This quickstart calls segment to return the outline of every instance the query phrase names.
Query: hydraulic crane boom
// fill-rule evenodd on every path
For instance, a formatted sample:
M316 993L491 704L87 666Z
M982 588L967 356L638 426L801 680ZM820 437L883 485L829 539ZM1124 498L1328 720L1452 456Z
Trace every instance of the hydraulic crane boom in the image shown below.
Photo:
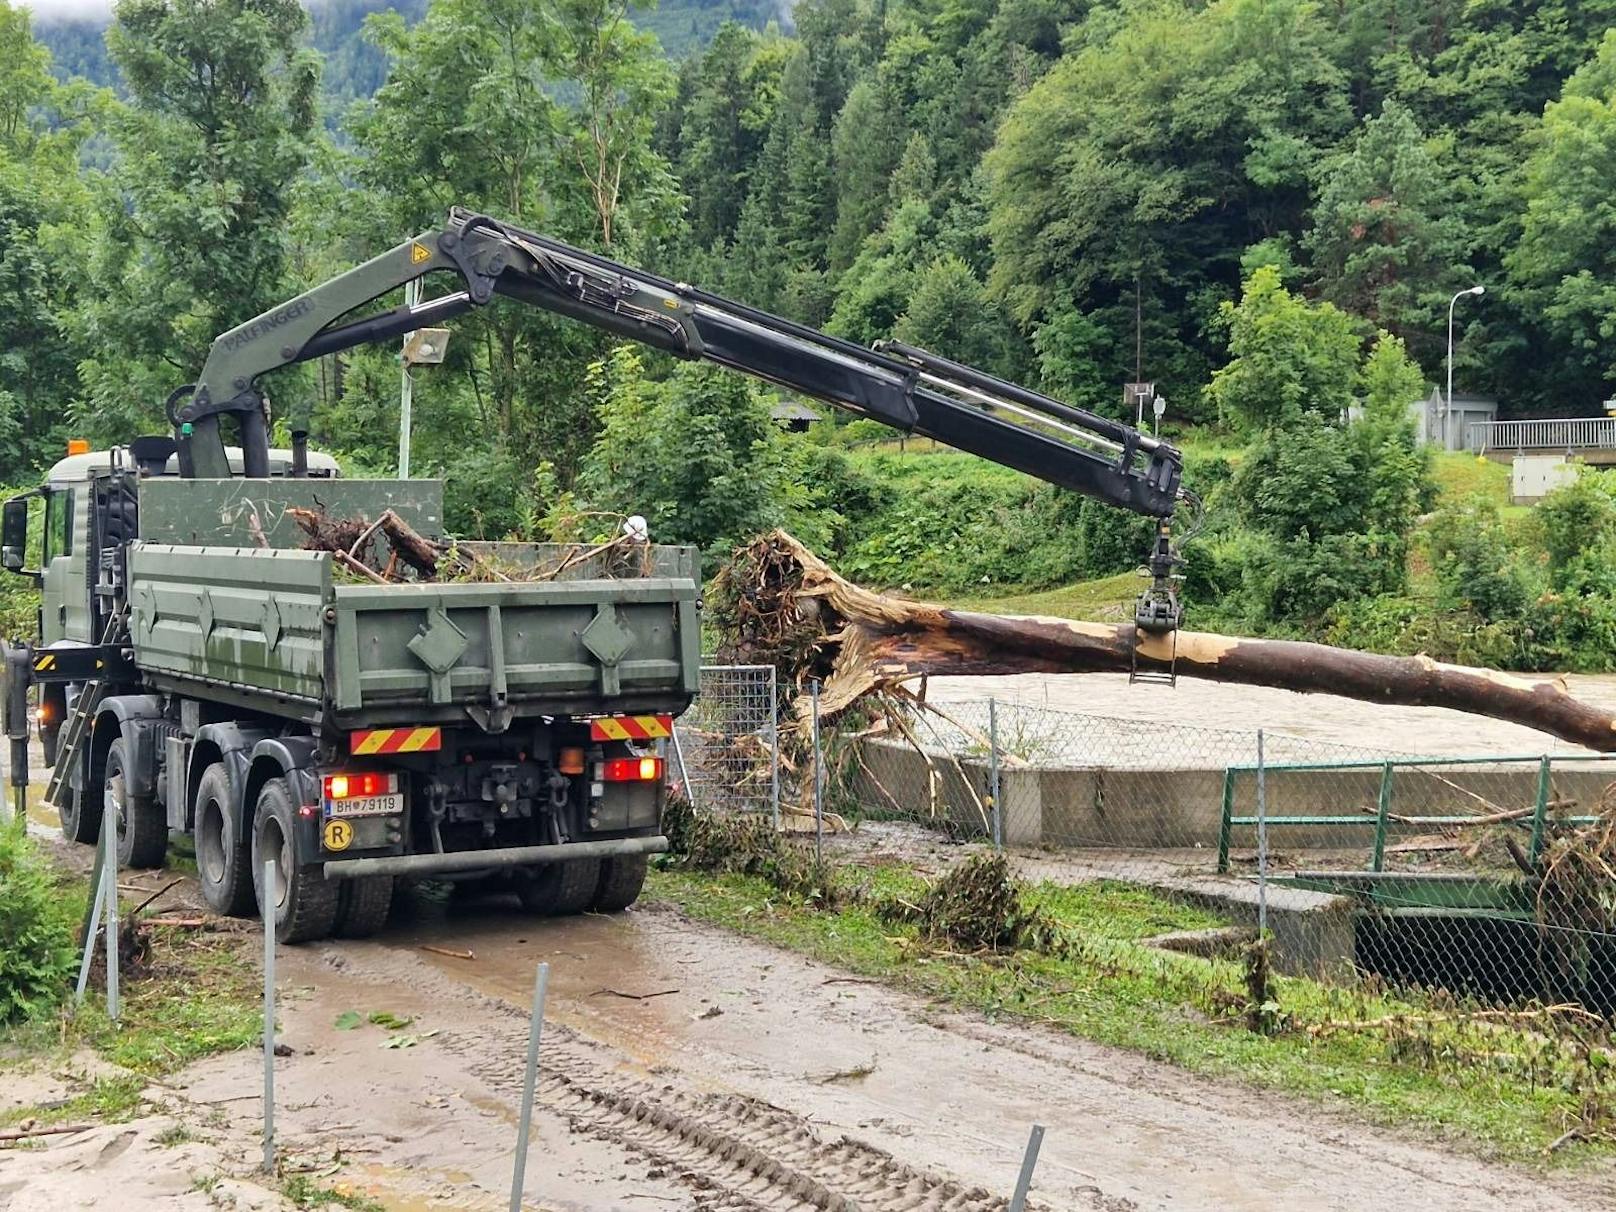
M1171 631L1179 622L1167 525L1180 494L1182 459L1178 450L1130 427L903 343L887 342L873 350L690 286L672 282L495 219L456 208L442 228L422 234L217 337L198 382L171 395L168 408L179 445L182 474L216 479L231 475L220 420L235 417L248 478L268 475L268 406L257 379L269 371L435 324L505 295L685 358L714 362L1160 521L1158 542L1149 562L1154 588L1140 599L1139 622L1146 630ZM424 302L352 320L351 313L394 289L439 270L456 274L459 289ZM309 426L306 414L291 417L295 475L302 470Z

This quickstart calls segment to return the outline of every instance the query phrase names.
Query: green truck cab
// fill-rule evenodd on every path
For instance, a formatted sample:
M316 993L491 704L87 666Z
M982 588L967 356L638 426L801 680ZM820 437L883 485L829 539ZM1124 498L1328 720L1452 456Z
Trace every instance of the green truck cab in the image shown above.
M481 544L505 567L565 568L549 578L488 583L356 583L335 568L331 552L305 550L292 508L371 519L390 508L426 538L442 537L440 482L345 480L332 460L307 451L302 475L290 475L291 455L271 451L268 478L190 479L177 474L172 440L158 438L60 460L37 491L5 502L2 566L41 584L40 642L8 650L8 679L38 685L37 721L65 834L87 843L111 820L123 865L158 865L173 834L193 836L203 894L215 910L238 915L261 909L263 861L276 862L275 924L285 941L367 934L383 924L397 876L506 881L530 909L548 913L622 909L637 897L650 854L666 847L660 831L665 769L660 743L695 693L699 669L696 556L692 549L643 545L590 556L549 545ZM26 567L29 509L43 510L39 567Z

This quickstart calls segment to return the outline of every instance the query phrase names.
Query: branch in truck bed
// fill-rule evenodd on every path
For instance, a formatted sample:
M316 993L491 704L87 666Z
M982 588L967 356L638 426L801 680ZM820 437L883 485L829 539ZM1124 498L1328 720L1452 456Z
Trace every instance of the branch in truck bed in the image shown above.
M304 547L331 553L337 562L360 578L383 584L391 580L399 559L416 571L419 580L440 579L440 567L447 559L458 573L471 579L507 581L512 579L468 551L423 537L392 509L385 510L373 523L361 518L333 518L322 511L293 507L287 512L308 537ZM365 550L379 531L391 550L385 571L379 572L364 562Z
M789 534L777 530L738 550L716 580L718 626L726 633L724 660L775 663L801 688L811 676L822 678L821 715L832 718L864 698L925 675L999 675L1025 673L1127 672L1135 659L1134 625L989 614L888 597L849 583ZM1535 681L1485 669L1443 664L1424 656L1394 657L1295 641L1252 639L1180 630L1176 636L1138 635L1137 662L1140 670L1165 671L1172 667L1176 638L1176 669L1180 676L1349 697L1375 703L1439 707L1486 715L1543 731L1593 750L1616 751L1616 716L1572 697L1559 680Z

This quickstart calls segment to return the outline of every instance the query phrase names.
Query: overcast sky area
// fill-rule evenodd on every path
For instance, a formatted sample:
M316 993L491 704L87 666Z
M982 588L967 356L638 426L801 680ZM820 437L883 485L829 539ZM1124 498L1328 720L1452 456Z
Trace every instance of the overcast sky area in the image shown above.
M32 10L36 23L48 22L63 19L86 19L105 20L110 14L112 0L24 0L23 6Z
M31 9L35 16L36 23L65 19L91 19L104 21L109 18L113 0L22 0L22 6Z

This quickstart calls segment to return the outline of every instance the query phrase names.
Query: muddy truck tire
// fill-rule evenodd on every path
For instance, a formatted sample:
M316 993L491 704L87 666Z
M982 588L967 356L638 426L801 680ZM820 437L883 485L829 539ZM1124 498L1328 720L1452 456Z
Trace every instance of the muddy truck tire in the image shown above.
M230 809L232 795L227 771L223 763L214 763L204 770L198 785L195 808L195 846L200 886L206 904L216 912L229 916L250 917L254 907L254 881L250 870L251 842L248 830L242 827Z
M297 852L297 803L284 778L268 779L259 795L252 834L252 876L261 915L267 926L272 920L277 940L284 943L311 941L329 936L336 924L339 896L339 881L327 880L318 866L303 865ZM262 886L264 861L273 859L277 870L275 898L269 901Z
M347 879L340 882L333 934L338 938L368 938L381 930L388 920L394 892L394 877L385 875Z
M549 916L560 916L579 913L592 905L601 879L601 859L587 858L549 864L535 870L518 883L518 894L524 908L533 913Z
M119 866L124 868L147 869L161 866L166 855L168 839L167 822L161 807L153 796L136 796L129 787L130 765L127 742L120 736L110 745L103 767L102 822L113 822Z
M600 878L591 907L599 912L617 912L628 908L640 896L648 871L649 855L633 855L608 858L602 862Z

